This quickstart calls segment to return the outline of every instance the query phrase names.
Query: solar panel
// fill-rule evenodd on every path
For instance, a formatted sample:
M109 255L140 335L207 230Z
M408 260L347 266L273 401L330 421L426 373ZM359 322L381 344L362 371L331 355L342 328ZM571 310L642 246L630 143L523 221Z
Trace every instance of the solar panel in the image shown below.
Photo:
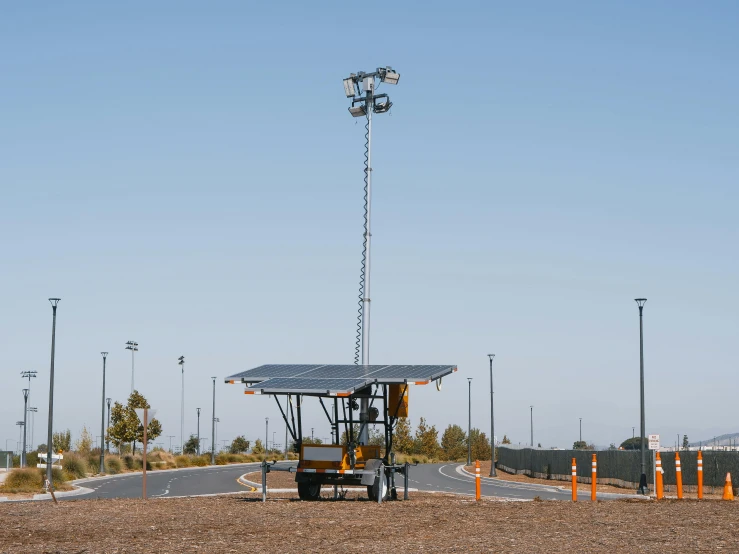
M366 381L365 379L316 379L297 377L295 378L274 378L247 387L246 391L259 391L265 394L276 393L325 394L349 394L364 386Z
M373 383L384 384L408 382L422 382L434 380L456 371L456 365L361 365L293 364L289 365L271 364L257 367L226 378L226 382L232 381L254 384L246 390L267 390L267 386L274 391L304 393L310 391L316 394L353 391Z
M324 366L321 364L300 364L296 365L288 364L267 364L256 368L244 371L226 378L226 382L231 381L235 381L247 383L254 383L273 378L288 377L295 377L307 372Z

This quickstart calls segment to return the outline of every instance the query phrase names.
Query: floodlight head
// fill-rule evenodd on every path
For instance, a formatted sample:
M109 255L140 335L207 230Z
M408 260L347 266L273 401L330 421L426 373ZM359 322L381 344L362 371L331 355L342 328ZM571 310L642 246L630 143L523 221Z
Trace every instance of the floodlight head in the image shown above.
M359 105L350 107L348 109L350 113L353 117L362 117L367 115L366 107L362 104Z
M634 300L637 302L637 303L640 309L643 307L647 300L646 298L638 298Z
M178 363L180 365L184 365L185 361L184 356L181 356L177 359L179 360Z
M49 298L49 300L53 308L56 308L58 303L60 300L60 298Z
M356 94L355 80L354 82L355 75L351 74L349 78L344 79L343 82L344 87L346 96L350 98L354 97Z
M101 352L101 354L104 359L107 358L108 352Z
M389 66L385 68L378 69L379 74L380 72L381 81L388 84L396 85L399 81L400 75Z
M489 359L492 361L494 359L495 355L496 354L488 354Z
M373 112L378 114L387 112L392 107L392 103L388 98L386 101L381 103L376 101L373 106Z
M29 389L24 389L26 388L22 389L23 393L24 399L27 399L30 391Z

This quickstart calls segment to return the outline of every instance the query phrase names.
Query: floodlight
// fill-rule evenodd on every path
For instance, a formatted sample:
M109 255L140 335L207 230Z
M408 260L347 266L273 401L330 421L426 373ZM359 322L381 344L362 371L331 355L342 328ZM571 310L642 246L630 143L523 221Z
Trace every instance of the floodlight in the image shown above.
M350 113L353 117L361 117L366 116L367 112L365 106L362 104L348 108Z
M355 85L353 77L349 77L351 78L344 79L343 82L346 96L351 98L355 96Z
M395 85L398 83L400 75L391 68L387 67L381 74L381 80L386 83Z
M374 113L378 113L378 114L387 112L392 107L392 103L388 99L387 101L382 103L376 102L374 105L373 109Z

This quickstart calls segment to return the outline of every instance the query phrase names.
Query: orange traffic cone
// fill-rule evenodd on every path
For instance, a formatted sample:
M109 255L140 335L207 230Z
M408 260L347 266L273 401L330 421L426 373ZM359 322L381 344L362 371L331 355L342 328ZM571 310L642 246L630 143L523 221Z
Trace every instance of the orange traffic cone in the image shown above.
M723 500L734 500L734 498L730 473L727 473L724 487L723 496Z

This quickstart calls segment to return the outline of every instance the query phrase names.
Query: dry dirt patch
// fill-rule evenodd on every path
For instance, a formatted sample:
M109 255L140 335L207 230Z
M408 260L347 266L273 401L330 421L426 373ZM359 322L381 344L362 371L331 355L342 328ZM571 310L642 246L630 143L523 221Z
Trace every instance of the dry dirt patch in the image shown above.
M327 552L351 550L365 552L452 552L456 551L543 552L685 551L739 551L739 537L733 532L739 508L738 502L618 501L592 503L472 501L455 496L416 493L409 502L387 502L380 505L363 500L302 502L293 499L271 500L263 504L252 495L151 500L82 500L61 502L57 507L49 502L0 504L0 552L97 553L152 552Z

